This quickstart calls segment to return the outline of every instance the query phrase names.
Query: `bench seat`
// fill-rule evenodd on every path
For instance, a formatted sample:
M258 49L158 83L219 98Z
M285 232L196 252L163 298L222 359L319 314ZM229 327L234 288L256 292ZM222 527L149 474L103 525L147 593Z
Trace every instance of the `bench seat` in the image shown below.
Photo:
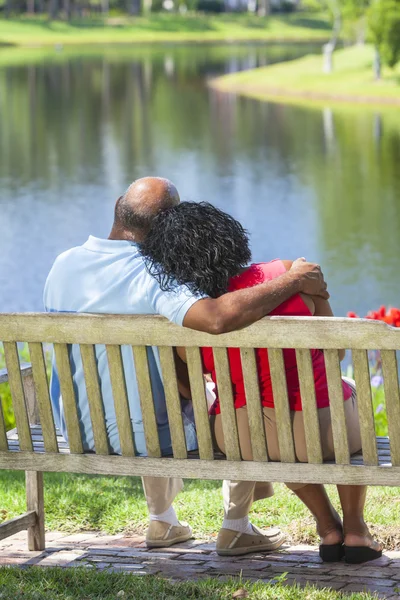
M389 437L376 437L379 463L379 466L392 467L390 451L390 444ZM44 453L44 443L41 425L31 425L31 433L34 451L38 453ZM13 452L19 452L19 447L18 432L16 428L7 433L9 450ZM58 447L61 454L70 454L69 444L62 435L58 428L56 430ZM363 465L363 457L361 452L351 456L351 465ZM217 451L213 458L217 460L225 460L225 456ZM188 458L198 459L199 455L195 452L190 452ZM326 464L335 464L327 460Z

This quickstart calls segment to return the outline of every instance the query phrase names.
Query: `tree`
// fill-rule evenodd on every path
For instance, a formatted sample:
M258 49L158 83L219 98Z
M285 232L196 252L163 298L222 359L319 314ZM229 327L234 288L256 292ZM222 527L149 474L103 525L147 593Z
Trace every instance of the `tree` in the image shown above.
M341 30L342 26L342 19L341 8L339 0L331 0L329 8L330 8L333 18L333 24L331 37L330 41L323 46L323 54L324 58L323 73L331 73L333 69L333 53L337 45Z
M377 80L381 80L381 66L382 62L392 68L400 61L400 3L396 0L375 0L368 12L368 20L369 28L375 48L374 73Z

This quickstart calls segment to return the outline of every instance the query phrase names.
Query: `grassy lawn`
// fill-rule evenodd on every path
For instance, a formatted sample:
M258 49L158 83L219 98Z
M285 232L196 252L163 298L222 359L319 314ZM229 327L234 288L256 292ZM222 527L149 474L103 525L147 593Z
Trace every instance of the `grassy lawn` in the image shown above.
M126 477L104 477L45 473L46 529L72 532L80 530L100 530L113 534L119 532L143 532L147 525L147 511L139 479ZM276 485L274 498L255 503L251 516L252 522L261 527L279 524L293 543L317 543L314 522L305 508L284 485ZM197 536L207 538L217 534L223 518L221 487L219 482L207 481L189 481L185 485L185 489L177 498L175 505L180 518L189 522ZM386 549L392 549L400 543L400 497L398 488L374 488L370 487L366 516L377 536L384 542ZM0 521L15 517L25 511L24 473L0 471ZM335 488L329 486L329 493L338 507L338 500Z
M330 74L322 74L322 56L311 55L297 60L225 76L215 80L212 85L224 91L231 91L260 99L276 98L280 101L296 103L302 102L323 104L329 101L368 103L372 105L391 104L400 104L400 66L394 71L384 69L382 82L374 82L372 67L373 59L373 48L369 46L358 46L336 51L334 55L334 72Z
M315 600L367 600L377 597L367 593L355 593L346 595L326 589L319 590L311 585L302 590L299 586L286 587L279 582L274 584L256 583L251 584L232 579L223 583L215 579L192 582L173 583L153 576L140 576L129 574L98 572L85 569L36 568L32 567L27 570L0 568L0 597L5 599L22 598L29 600L113 600L121 598L125 600L226 600L234 598L248 598L252 600L296 600L300 599Z
M91 19L67 22L61 21L49 21L43 18L30 18L0 19L0 43L26 46L37 45L72 44L97 44L160 42L199 42L252 40L267 41L298 41L325 39L329 38L329 27L327 16L303 13L272 16L267 19L245 14L208 15L196 14L187 15L163 14L156 14L146 17L110 19L106 21Z

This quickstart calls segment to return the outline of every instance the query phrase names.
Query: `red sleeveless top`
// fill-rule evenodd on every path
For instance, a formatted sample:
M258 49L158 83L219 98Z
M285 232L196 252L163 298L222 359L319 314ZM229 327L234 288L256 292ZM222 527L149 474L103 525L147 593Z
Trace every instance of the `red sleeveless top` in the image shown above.
M268 263L253 264L241 274L231 279L229 287L229 291L252 287L257 284L272 280L286 272L284 264L279 259ZM295 350L286 348L283 352L290 409L296 411L302 411L302 406L300 392ZM235 407L236 409L246 405L246 399L240 353L239 348L229 348L228 353ZM316 394L317 408L324 408L329 406L329 398L323 352L319 350L311 350ZM256 349L256 357L262 404L267 407L274 408L274 403L267 349ZM296 295L282 304L269 314L271 315L290 316L312 316L307 306L303 301L300 295ZM214 363L212 348L201 348L204 373L211 373L214 382L218 385ZM344 401L351 397L352 391L346 382L342 382ZM220 414L220 409L218 397L210 411L211 414Z

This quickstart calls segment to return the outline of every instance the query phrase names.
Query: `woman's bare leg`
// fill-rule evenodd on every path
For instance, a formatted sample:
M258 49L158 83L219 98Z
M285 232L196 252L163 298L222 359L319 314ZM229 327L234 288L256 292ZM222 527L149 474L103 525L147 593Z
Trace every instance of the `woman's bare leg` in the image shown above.
M366 498L367 486L343 485L337 486L343 513L343 523L344 541L347 546L366 546L378 550L382 549L380 544L373 539L364 520L364 509Z
M313 484L309 484L302 488L293 491L297 496L307 507L313 515L316 520L318 534L320 535L322 544L331 545L343 542L343 530L340 518L331 503L323 485Z

